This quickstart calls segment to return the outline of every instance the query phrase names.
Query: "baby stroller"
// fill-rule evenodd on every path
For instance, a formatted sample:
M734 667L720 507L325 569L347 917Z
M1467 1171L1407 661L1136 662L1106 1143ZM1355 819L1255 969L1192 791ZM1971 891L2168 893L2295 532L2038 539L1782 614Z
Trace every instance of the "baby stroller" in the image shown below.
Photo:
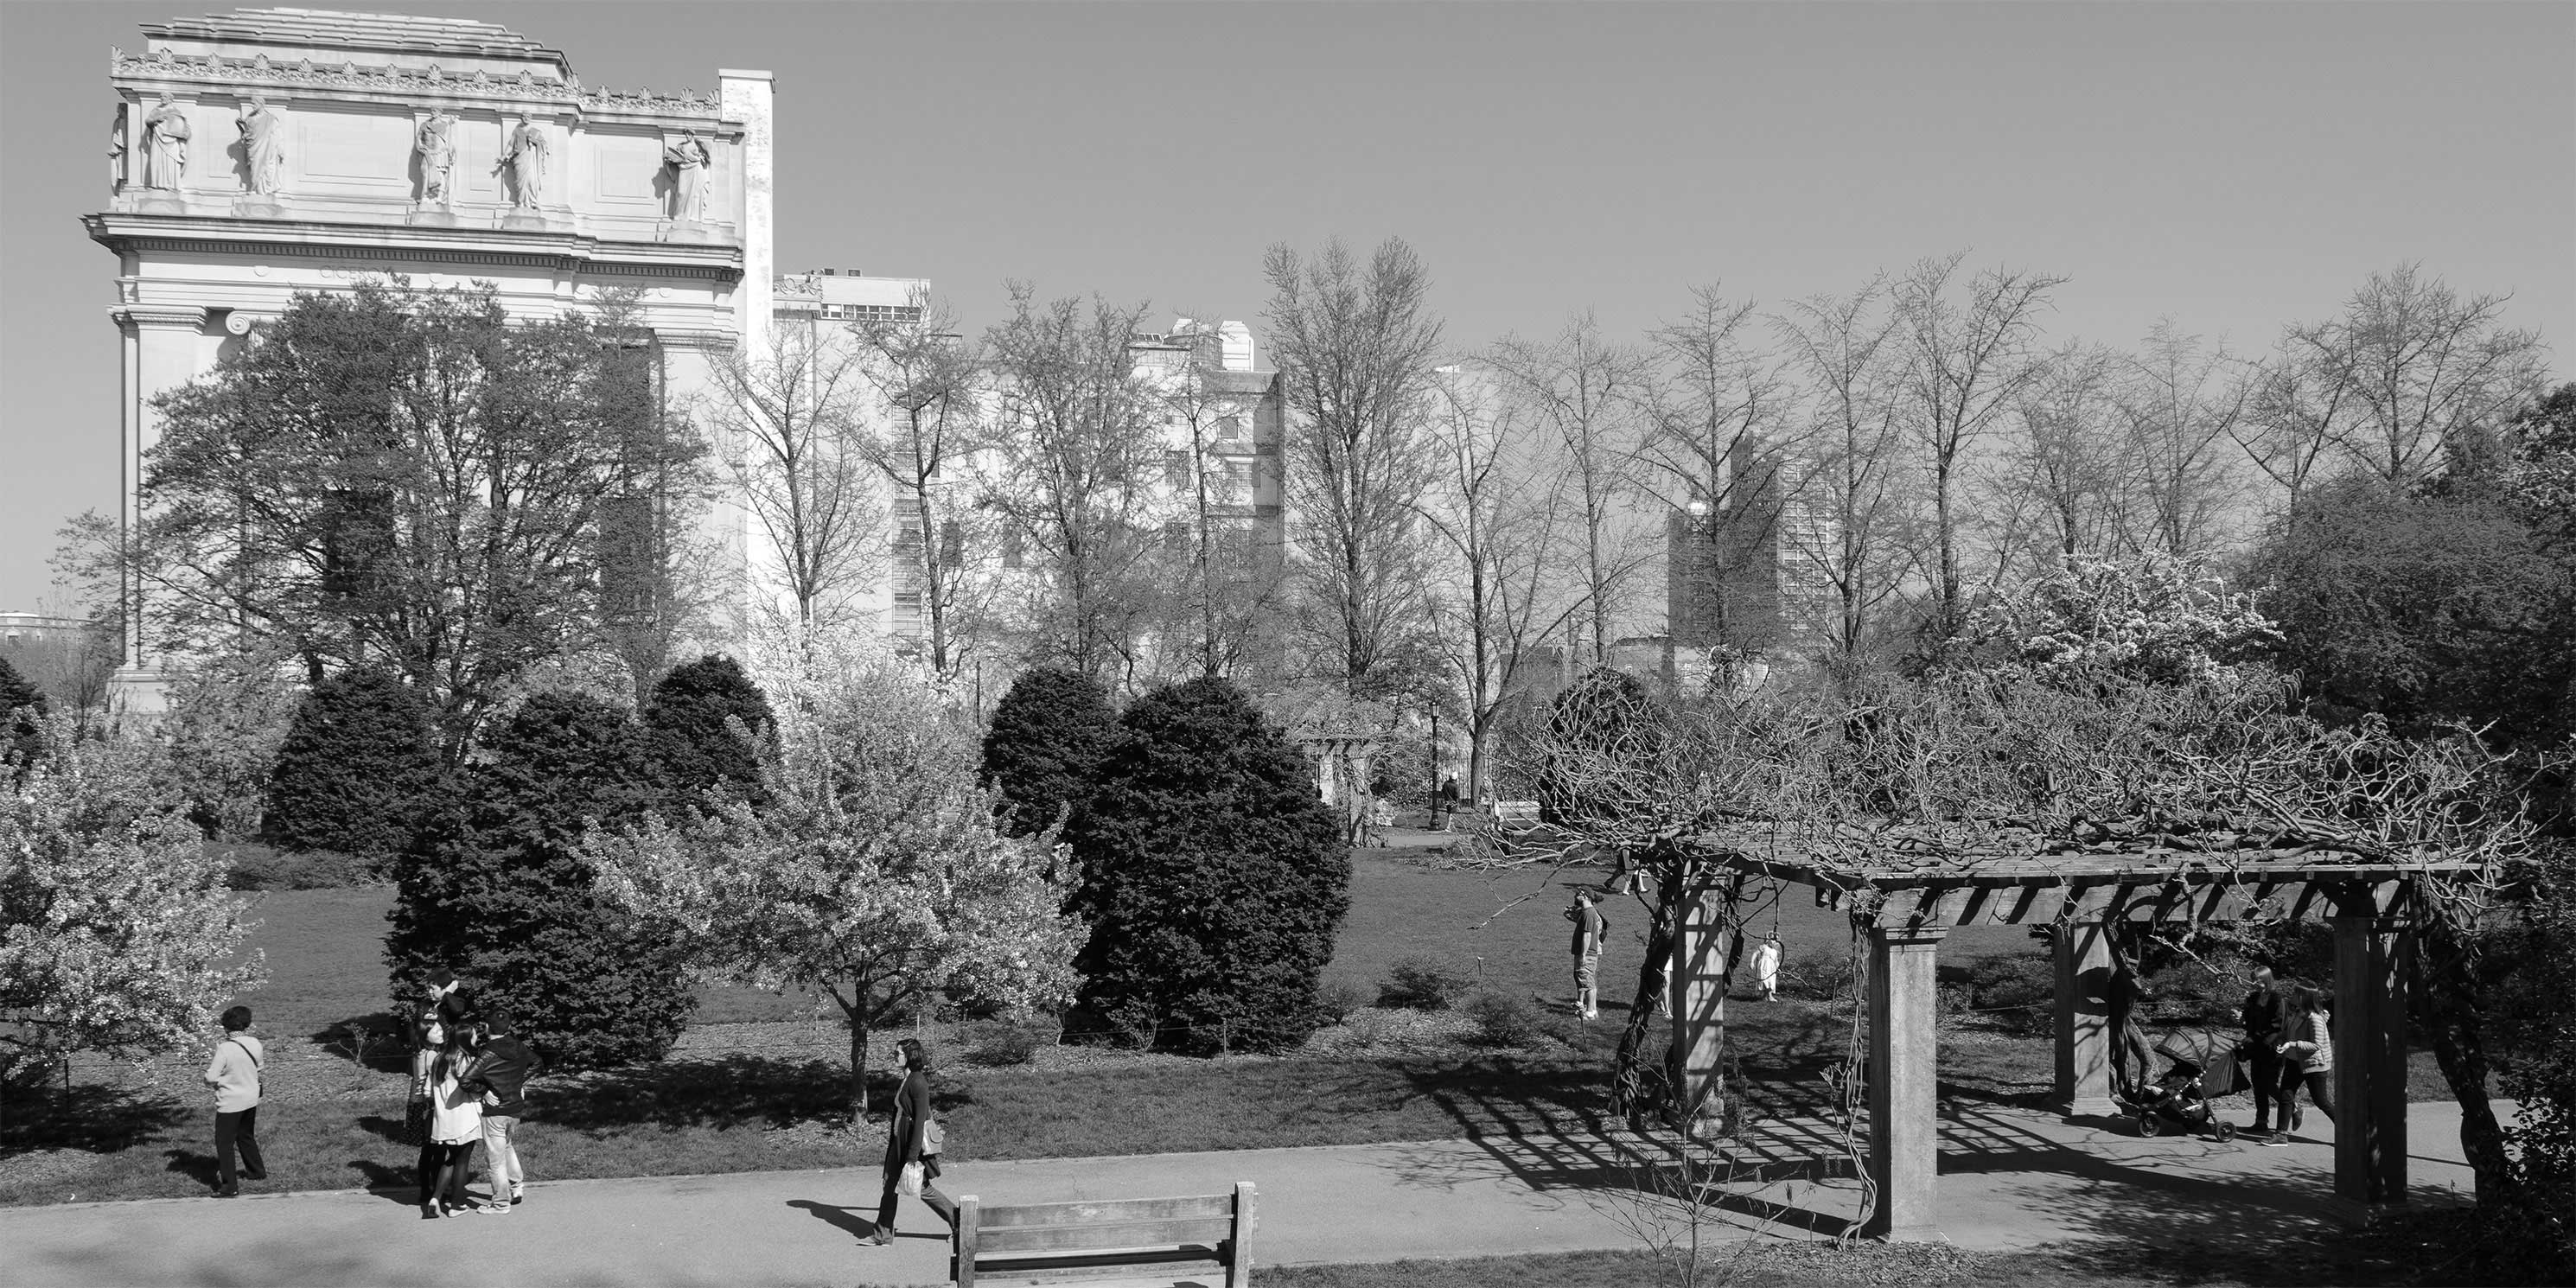
M2170 1123L2188 1130L2208 1130L2221 1142L2233 1139L2236 1127L2213 1112L2211 1101L2238 1092L2243 1086L2234 1043L2217 1032L2206 1030L2179 1030L2169 1033L2153 1050L2171 1062L2162 1078L2132 1095L2114 1096L2124 1110L2134 1115L2139 1135L2149 1137L2160 1135Z

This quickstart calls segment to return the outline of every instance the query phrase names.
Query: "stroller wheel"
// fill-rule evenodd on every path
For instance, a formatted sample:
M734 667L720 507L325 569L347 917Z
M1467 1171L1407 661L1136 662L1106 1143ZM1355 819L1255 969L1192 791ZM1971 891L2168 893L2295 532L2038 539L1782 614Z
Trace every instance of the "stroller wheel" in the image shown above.
M2161 1134L2163 1127L2160 1117L2152 1111L2143 1111L2137 1115L2136 1122L2139 1135L2143 1137L2154 1137Z
M2222 1143L2233 1141L2237 1134L2237 1129L2233 1123L2222 1119L2215 1124L2215 1135L2217 1140Z

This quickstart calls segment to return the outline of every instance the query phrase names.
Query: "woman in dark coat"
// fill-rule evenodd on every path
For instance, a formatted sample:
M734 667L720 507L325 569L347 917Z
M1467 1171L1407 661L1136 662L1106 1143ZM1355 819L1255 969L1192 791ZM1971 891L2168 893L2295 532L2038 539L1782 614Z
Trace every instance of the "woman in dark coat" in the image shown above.
M895 1098L884 1165L884 1186L870 1243L881 1246L893 1242L899 1181L906 1164L921 1163L924 1177L919 1197L954 1230L957 1211L955 1204L929 1182L940 1175L941 1128L932 1115L929 1082L931 1061L925 1048L915 1039L904 1039L898 1044L906 1072Z

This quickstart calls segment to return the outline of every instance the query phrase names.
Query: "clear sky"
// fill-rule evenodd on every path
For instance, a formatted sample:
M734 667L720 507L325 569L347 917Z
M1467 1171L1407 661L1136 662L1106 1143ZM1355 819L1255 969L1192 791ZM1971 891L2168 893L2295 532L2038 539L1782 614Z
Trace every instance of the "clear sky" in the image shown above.
M1006 280L1258 322L1264 246L1405 236L1426 258L1453 343L1548 331L1587 307L1611 333L1633 336L1680 309L1693 282L1768 301L1853 288L1877 269L1964 247L1978 260L2067 274L2051 335L2132 344L2160 314L2242 349L2266 347L2282 323L2323 317L2370 272L2413 259L2465 291L2512 292L2511 322L2543 331L2563 379L2576 363L2576 4L1108 4L463 4L354 0L347 7L484 18L564 50L588 86L714 89L718 66L777 73L779 265L930 277L976 328L995 319ZM205 11L207 0L0 6L0 610L35 605L56 526L71 512L115 507L118 455L111 257L86 239L77 217L103 205L108 46L141 47L137 24Z

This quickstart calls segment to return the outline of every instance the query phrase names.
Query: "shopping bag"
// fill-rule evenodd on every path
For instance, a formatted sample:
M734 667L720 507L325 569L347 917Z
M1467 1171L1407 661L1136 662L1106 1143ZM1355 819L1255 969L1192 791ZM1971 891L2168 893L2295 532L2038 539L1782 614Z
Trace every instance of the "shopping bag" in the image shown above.
M924 1184L924 1165L918 1162L903 1164L898 1180L897 1191L900 1195L911 1197L920 1197Z

